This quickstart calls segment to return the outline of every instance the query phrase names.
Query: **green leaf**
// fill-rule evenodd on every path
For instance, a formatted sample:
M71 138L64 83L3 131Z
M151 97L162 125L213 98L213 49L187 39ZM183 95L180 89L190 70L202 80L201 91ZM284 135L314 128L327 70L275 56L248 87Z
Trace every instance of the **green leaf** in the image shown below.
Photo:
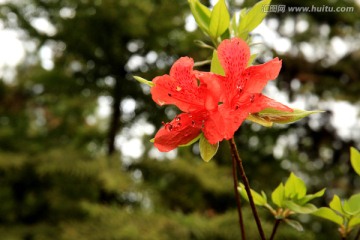
M283 203L285 195L284 194L285 191L283 183L280 183L278 187L273 191L271 195L272 199L272 202L278 206L279 207L283 207Z
M317 207L315 205L308 203L304 205L300 205L290 200L286 200L288 201L284 201L283 205L290 209L291 210L297 213L302 214L307 214L315 212L317 209Z
M259 117L257 114L249 114L247 118L246 119L250 121L254 122L261 125L265 127L272 127L273 123L264 119L264 118Z
M305 196L302 199L301 198L299 203L302 205L312 200L313 199L323 196L323 193L324 195L326 189L325 188L321 190L314 194L309 194Z
M292 172L291 172L290 176L286 182L285 185L285 197L293 199L299 199L303 198L306 194L306 190L307 191L305 183Z
M252 197L253 197L254 203L256 205L261 206L265 206L267 203L266 197L264 198L263 196L252 189L250 189ZM245 189L245 186L241 183L239 183L239 185L238 190L241 196L249 202L248 194L247 193Z
M295 220L289 219L288 219L283 220L290 226L299 231L303 231L304 230L303 227L300 222Z
M240 21L238 25L237 35L235 36L242 38L243 40L247 40L249 32L246 28L246 18L247 10L248 9L244 8L240 11Z
M343 210L340 198L338 197L340 196L334 195L334 196L332 200L329 204L330 208L334 210L340 214L343 215L346 213Z
M285 124L295 122L302 119L303 118L315 113L319 113L324 112L319 110L308 111L297 109L293 109L293 112L287 112L275 109L269 108L261 111L255 114L257 117L262 119L266 121L272 122L280 124Z
M182 145L179 145L179 147L184 147L189 146L196 142L200 139L201 135L200 133L198 136L191 140L187 143Z
M195 40L194 43L198 46L202 48L206 48L214 50L215 48L213 46L209 45L204 42L200 40Z
M360 175L360 152L358 150L353 147L351 147L350 149L350 153L351 157L350 155L351 164L353 168L358 175Z
M209 162L213 157L216 153L218 149L219 143L214 144L210 144L207 140L203 134L201 134L199 143L200 153L201 158L206 162Z
M349 220L348 225L350 228L360 224L360 217L354 217Z
M248 62L248 66L251 66L255 59L256 59L257 55L258 54L252 54L250 57L249 61Z
M348 200L344 202L343 206L343 210L350 215L356 215L360 213L360 193L353 195L348 199Z
M230 16L225 3L225 0L219 0L215 5L211 13L209 31L210 36L214 39L216 39L220 36L228 29L230 22Z
M244 13L240 17L240 22L238 31L240 34L247 33L248 33L254 29L262 22L265 17L267 13L268 12L264 10L271 2L271 0L263 0L254 5L248 12Z
M261 191L261 194L264 200L267 202L267 197L264 191Z
M209 29L211 12L208 8L199 2L199 0L188 0L190 7L192 13L197 23L201 30L207 34L209 34Z
M223 67L222 67L218 58L218 55L216 49L215 51L214 49L213 54L211 62L211 67L210 71L216 74L218 74L224 76L225 76L225 73Z
M235 36L237 36L237 31L238 29L236 17L236 13L234 14L233 14L230 24L229 29L231 34Z
M204 60L202 61L198 61L194 63L194 67L198 67L206 65L210 65L211 64L211 60Z
M151 81L149 81L141 77L137 76L133 76L135 80L136 80L141 83L146 84L151 87L155 86L153 85L155 84Z
M337 214L331 209L327 207L324 207L320 208L316 211L312 213L313 215L329 220L338 224L338 225L342 225L343 223L343 218Z

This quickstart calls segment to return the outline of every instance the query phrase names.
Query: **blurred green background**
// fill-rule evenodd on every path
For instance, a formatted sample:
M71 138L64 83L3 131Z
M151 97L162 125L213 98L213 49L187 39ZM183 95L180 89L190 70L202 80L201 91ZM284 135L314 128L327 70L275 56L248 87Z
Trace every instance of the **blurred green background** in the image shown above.
M171 119L178 111L173 107L158 107L151 99L148 86L142 86L131 77L137 75L149 79L167 73L172 63L181 56L189 56L198 61L210 58L210 50L197 47L193 40L209 41L195 26L186 0L15 0L0 2L0 46L2 58L0 76L0 240L75 240L144 239L148 240L177 239L240 239L231 174L231 160L228 143L223 142L214 160L205 164L199 157L197 145L176 150L166 154L157 152L149 141L163 122ZM360 180L351 169L349 159L349 146L360 148L359 98L360 94L360 1L279 1L273 0L273 5L355 7L352 12L289 13L271 12L264 23L253 32L254 42L262 42L251 49L258 53L257 64L277 56L284 60L279 79L266 87L266 94L292 106L307 109L323 109L325 113L317 114L292 125L267 128L246 122L235 135L252 188L269 193L293 171L306 182L311 193L327 187L325 197L315 203L319 206L326 205L335 193L346 198L360 189ZM334 239L337 230L334 224L309 216L298 216L306 230L300 233L286 225L281 226L276 239ZM245 204L245 223L249 239L259 239L247 204ZM253 5L256 1L238 1L227 1L232 12ZM268 236L274 221L268 212L259 210ZM209 6L217 1L203 1ZM5 41L5 36L12 35L12 40Z

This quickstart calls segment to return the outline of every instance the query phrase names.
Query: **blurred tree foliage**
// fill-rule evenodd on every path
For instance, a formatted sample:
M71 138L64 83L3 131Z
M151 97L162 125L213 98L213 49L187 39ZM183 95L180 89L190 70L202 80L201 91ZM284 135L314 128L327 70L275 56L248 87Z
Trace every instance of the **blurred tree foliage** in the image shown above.
M223 142L213 162L206 164L197 158L198 146L180 149L177 158L171 161L158 161L153 155L154 150L148 140L152 137L142 133L145 152L139 159L132 159L119 153L116 143L117 135L129 139L128 133L143 120L154 125L156 129L177 111L171 107L159 108L150 100L149 89L136 83L131 76L138 75L149 79L167 72L173 61L181 56L188 55L197 61L209 58L210 52L195 45L194 39L206 40L199 31L187 32L184 26L188 20L189 10L186 0L173 1L159 0L18 0L3 4L0 10L1 22L8 28L19 32L27 53L14 78L0 81L0 212L0 237L4 239L240 239L231 180L230 157L227 144ZM283 69L276 85L291 99L304 98L308 108L323 108L323 101L347 101L359 107L360 74L359 61L359 8L353 1L321 1L321 5L354 6L354 13L270 13L266 22L291 48L287 51L281 51L276 43L262 49L257 60L260 63L274 56L283 58ZM269 129L246 123L236 136L253 189L268 192L293 170L307 181L310 191L329 187L328 198L333 191L345 197L360 186L349 166L349 146L360 148L359 133L344 140L331 123L332 111L286 127L276 127ZM281 226L277 239L316 239L326 239L336 233L334 226L314 218L303 218L306 233L298 233L286 226ZM98 100L110 98L110 115L106 118L98 116ZM335 58L332 43L342 41L348 44L348 52ZM312 6L312 1L274 1L273 4L284 4L288 6ZM245 221L250 239L256 239L255 224L251 221ZM254 1L247 1L243 4L229 0L230 9L253 5ZM264 222L266 232L271 232L272 218ZM43 55L50 52L53 61L45 61ZM129 111L126 105L129 101L135 103L135 108ZM251 219L249 211L245 208L245 219Z

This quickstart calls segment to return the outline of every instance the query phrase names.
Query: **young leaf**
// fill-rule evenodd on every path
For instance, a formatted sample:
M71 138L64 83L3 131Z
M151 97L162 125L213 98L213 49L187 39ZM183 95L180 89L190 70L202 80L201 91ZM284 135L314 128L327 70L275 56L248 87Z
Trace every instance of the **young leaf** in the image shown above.
M261 195L252 189L250 189L254 202L255 205L261 206L265 206L267 203L266 196L265 198ZM245 186L241 183L239 183L239 185L238 190L242 197L248 201L249 201L249 199L247 193L245 189Z
M230 24L229 29L231 34L235 36L237 36L237 32L238 28L237 23L236 14L237 13L233 14Z
M211 63L211 67L210 71L216 74L218 74L224 76L225 74L223 67L222 67L218 58L218 55L216 49L215 51L214 49L212 58Z
M360 213L360 193L353 195L348 199L348 200L344 202L343 209L344 211L350 215L356 215Z
M248 66L251 66L255 59L256 59L257 55L258 54L252 54L250 57L249 61L248 62Z
M282 204L291 210L297 213L302 214L307 214L315 212L317 209L315 205L308 203L304 205L300 205L290 200L286 200L288 201L284 201L284 204Z
M303 227L300 222L299 222L295 220L289 219L285 219L284 221L290 226L294 228L299 231L303 231Z
M265 11L265 8L270 4L271 0L264 0L257 3L241 18L240 19L239 29L239 33L245 32L249 33L250 32L255 28L263 21L266 16L267 11Z
M211 12L208 8L199 2L199 0L188 0L190 7L192 13L197 23L201 30L207 34L209 34L209 29Z
M265 192L263 191L261 191L261 194L264 200L267 202L267 197Z
M278 187L272 192L271 196L272 198L272 202L278 206L279 207L283 207L284 195L284 187L283 183L280 183Z
M353 147L351 147L350 149L350 153L351 157L350 155L351 164L353 168L358 175L360 175L360 152L358 150Z
M293 112L287 112L275 109L268 108L263 110L256 114L255 115L259 118L261 118L267 121L276 123L281 124L285 124L295 122L299 120L312 114L317 113L323 112L324 111L316 110L312 111L308 111L297 109L293 109Z
M154 85L154 83L143 78L138 76L133 76L135 80L136 80L141 83L146 84L151 87L155 86Z
M236 32L238 34L235 36L241 38L246 41L248 37L249 32L246 29L246 18L247 10L248 9L244 8L240 11L239 20L238 28Z
M338 213L341 214L345 214L345 212L343 210L340 198L338 197L340 196L334 195L333 199L332 200L329 204L330 208L334 210Z
M285 197L299 199L303 198L306 194L306 186L304 182L293 173L291 172L290 176L286 182L285 185Z
M214 50L215 48L213 46L209 45L204 42L200 40L195 40L194 43L198 46L202 48L206 48Z
M354 217L350 219L348 225L350 228L360 224L360 217Z
M301 199L300 198L299 204L303 205L304 204L312 200L313 199L323 196L323 193L324 195L326 189L325 188L321 190L314 194L309 194L305 196Z
M199 143L200 155L202 159L206 162L209 162L213 157L216 153L218 149L219 145L219 143L214 144L210 144L204 136L205 135L201 134Z
M321 207L323 208L320 208L316 211L312 213L313 215L324 218L325 219L329 220L338 224L338 225L342 225L343 223L343 218L337 214L331 209L326 207Z
M215 5L211 13L209 31L210 36L214 39L218 38L220 36L228 29L230 22L230 15L227 9L225 2L225 0L219 0Z

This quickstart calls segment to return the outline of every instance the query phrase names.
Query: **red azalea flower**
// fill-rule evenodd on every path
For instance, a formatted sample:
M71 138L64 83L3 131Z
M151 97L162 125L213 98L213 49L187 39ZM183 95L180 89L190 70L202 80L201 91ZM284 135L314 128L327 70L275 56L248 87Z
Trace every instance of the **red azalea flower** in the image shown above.
M225 76L202 72L192 70L194 63L192 59L187 57L181 58L175 62L170 71L170 75L164 75L153 79L154 86L151 90L153 100L160 105L173 104L184 112L177 116L170 122L165 124L155 135L154 144L161 152L169 151L181 145L186 144L195 138L203 131L205 137L209 143L214 144L224 139L231 139L236 131L249 114L258 112L267 108L271 108L286 111L292 111L292 109L261 94L261 92L269 80L275 79L278 75L281 67L281 61L277 58L261 65L247 67L250 56L250 50L246 43L237 37L230 40L225 40L218 46L218 54L219 60L225 72Z
M234 133L249 114L258 112L267 108L271 108L286 111L293 111L292 109L276 101L261 94L263 89L269 80L273 80L278 76L282 63L278 58L276 58L266 63L259 65L247 67L250 56L250 50L246 42L239 38L234 38L229 40L225 40L218 46L218 54L219 60L225 72L225 76L212 75L217 78L221 84L222 94L220 100L222 103L219 107L219 121L214 123L214 127L221 127L219 132L214 131L211 133L218 134L212 137L218 139L229 139L233 137ZM224 126L219 126L220 121L226 124Z
M184 112L175 117L170 123L166 123L155 135L154 144L161 152L169 151L181 145L186 144L198 136L203 128L208 129L207 125L212 122L209 120L213 114L217 112L220 95L220 86L215 77L208 78L202 73L197 71L193 71L193 59L186 57L182 57L174 63L170 71L170 75L165 75L157 77L153 80L154 85L151 89L152 99L160 105L171 104L175 105ZM204 132L206 138L206 133Z

